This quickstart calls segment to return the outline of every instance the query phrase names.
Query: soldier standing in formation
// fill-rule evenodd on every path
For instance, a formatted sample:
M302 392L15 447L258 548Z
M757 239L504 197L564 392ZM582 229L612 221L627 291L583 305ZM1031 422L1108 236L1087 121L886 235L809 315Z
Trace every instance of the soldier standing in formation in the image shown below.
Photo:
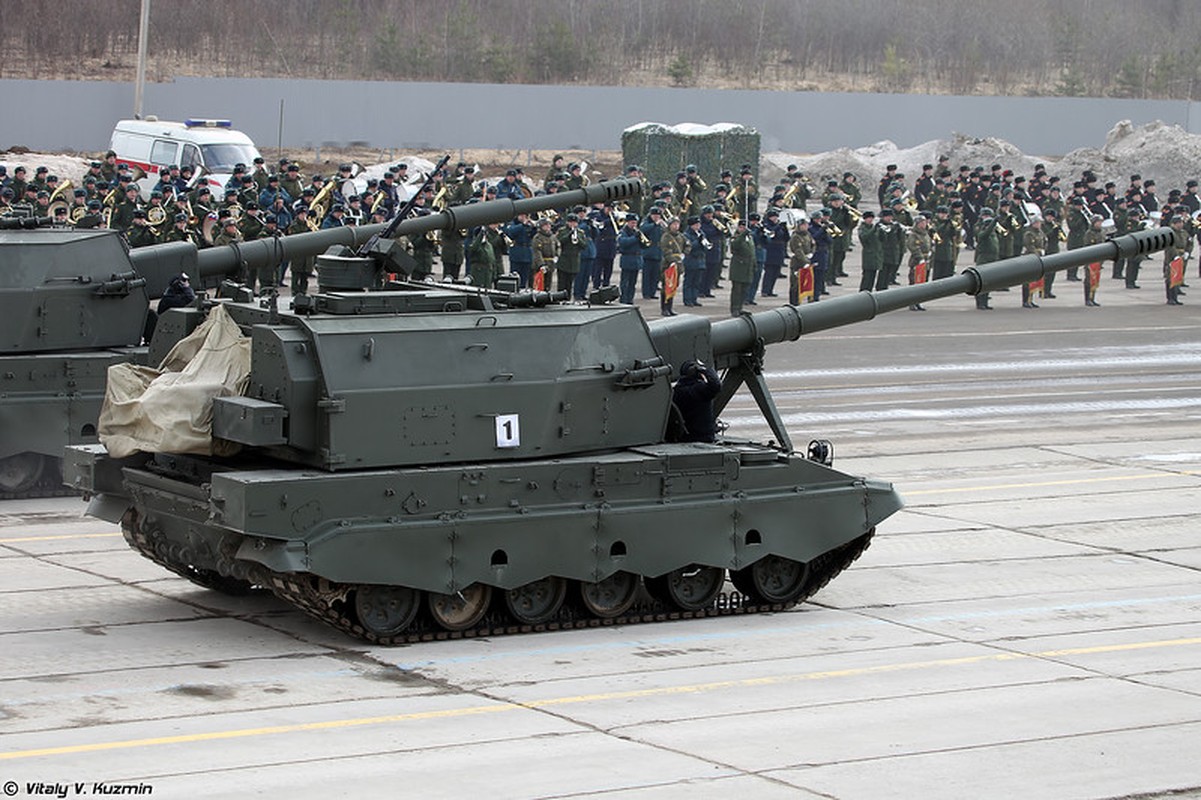
M863 213L858 233L858 237L862 247L862 274L859 291L863 292L872 290L878 280L879 273L883 266L883 234L880 228L876 225L874 213L869 210Z
M979 266L988 264L997 261L999 250L996 219L993 211L989 206L980 210L978 220L973 231L973 237L975 242L974 263ZM989 293L983 292L976 296L976 309L981 310L992 310Z
M1022 240L1023 254L1044 256L1047 238L1041 228L1041 218L1035 217L1024 231ZM1039 308L1038 304L1034 302L1031 285L1024 282L1022 293L1022 308Z
M659 245L662 252L663 284L660 296L661 316L674 316L674 292L670 297L667 276L668 271L674 267L676 284L680 279L680 275L684 268L684 258L689 246L688 242L685 237L680 231L680 220L677 215L669 221L667 228L660 238Z
M558 290L571 292L574 298L583 300L587 287L587 275L582 283L578 278L581 271L581 254L588 247L587 233L579 224L579 216L573 212L566 215L565 226L557 233L557 242L559 253L557 265L558 272L556 285Z
M735 232L730 242L731 261L729 267L729 278L731 283L730 302L730 311L732 316L740 316L748 287L754 279L755 247L745 219L738 219Z
M909 254L909 284L914 285L920 277L917 273L917 267L924 263L928 271L931 256L933 243L928 228L928 218L924 214L919 216L909 233L906 243L906 247ZM920 304L909 305L909 310L922 311L927 310Z

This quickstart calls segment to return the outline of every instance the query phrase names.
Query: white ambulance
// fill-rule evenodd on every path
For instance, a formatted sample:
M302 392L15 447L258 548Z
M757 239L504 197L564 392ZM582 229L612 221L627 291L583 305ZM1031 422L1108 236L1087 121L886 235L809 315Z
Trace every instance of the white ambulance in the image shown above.
M231 121L220 119L188 119L181 122L161 121L152 116L141 120L120 120L112 133L110 148L116 153L118 163L138 168L145 174L138 182L143 198L147 198L160 177L159 172L171 165L192 166L197 176L193 182L207 181L215 199L219 200L236 164L245 164L248 172L253 171L253 160L261 154L247 135L232 128Z

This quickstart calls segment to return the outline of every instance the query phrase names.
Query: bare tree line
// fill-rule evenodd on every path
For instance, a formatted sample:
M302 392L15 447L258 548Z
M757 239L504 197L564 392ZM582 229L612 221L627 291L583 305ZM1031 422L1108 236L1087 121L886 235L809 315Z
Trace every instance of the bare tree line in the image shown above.
M1201 3L1191 0L745 0L317 0L158 0L152 6L149 45L152 79L168 79L180 75L259 76L304 78L630 85L706 85L723 87L991 94L1047 94L1201 100ZM0 78L129 79L136 55L139 0L87 0L65 4L48 0L5 0L0 5Z

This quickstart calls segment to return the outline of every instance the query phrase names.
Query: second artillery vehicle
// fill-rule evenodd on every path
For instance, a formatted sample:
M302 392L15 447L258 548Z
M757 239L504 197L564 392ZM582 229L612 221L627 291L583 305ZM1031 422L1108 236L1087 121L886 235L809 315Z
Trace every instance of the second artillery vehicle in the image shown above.
M152 298L160 296L172 277L185 271L198 282L237 276L243 266L238 258L198 259L196 247L183 241L130 250L116 230L51 228L49 218L11 218L0 220L0 399L0 499L62 493L60 470L62 452L67 445L95 443L108 366L124 362L145 363L149 355L142 341ZM317 231L288 238L293 258L316 255L340 239ZM359 236L382 232L383 224L358 228Z
M244 302L224 305L251 340L252 359L246 392L213 400L213 439L242 446L232 457L157 452L112 459L102 447L71 448L68 479L93 498L89 513L122 523L126 539L142 555L197 583L230 592L265 586L295 607L358 638L388 644L422 639L785 608L811 595L864 551L878 523L902 507L892 485L834 470L825 442L796 453L761 372L766 347L940 297L981 292L1040 278L1045 272L1164 249L1172 233L1162 229L1044 258L1026 256L971 269L945 280L714 321L688 314L647 323L632 306L566 304L556 295L399 283L388 292L322 291L291 313ZM724 440L713 444L673 441L672 380L689 360L702 360L726 371L718 411L745 384L776 438L772 443ZM393 271L384 245L367 254L326 254L317 265L338 280ZM402 234L478 224L498 218L486 202L403 223ZM170 311L178 337L197 327L207 312L199 308ZM591 187L618 199L632 188L623 181ZM722 593L728 576L737 591Z

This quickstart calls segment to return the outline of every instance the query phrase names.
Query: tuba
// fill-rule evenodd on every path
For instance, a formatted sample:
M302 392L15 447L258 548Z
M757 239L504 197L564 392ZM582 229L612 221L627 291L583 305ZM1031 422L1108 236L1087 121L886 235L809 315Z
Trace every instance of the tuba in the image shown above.
M73 188L72 182L68 179L64 179L50 196L49 201L52 206L56 201L65 196L65 193Z
M310 212L323 220L329 210L329 201L333 191L335 181L331 180L324 184L322 188L314 198L310 206Z

